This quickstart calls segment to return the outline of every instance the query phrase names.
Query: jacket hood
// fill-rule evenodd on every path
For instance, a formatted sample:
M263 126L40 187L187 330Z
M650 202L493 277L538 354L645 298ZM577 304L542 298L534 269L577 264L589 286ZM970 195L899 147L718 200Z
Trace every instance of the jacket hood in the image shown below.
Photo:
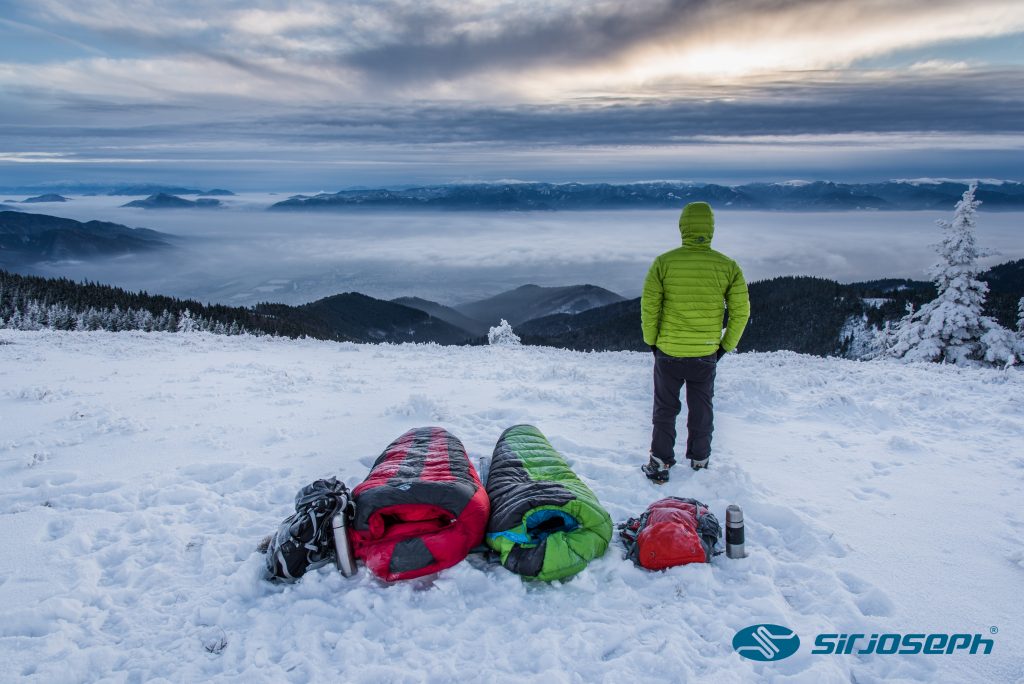
M683 210L679 220L679 225L683 246L701 249L710 249L711 242L714 232L714 215L710 205L704 202L694 202L687 205Z

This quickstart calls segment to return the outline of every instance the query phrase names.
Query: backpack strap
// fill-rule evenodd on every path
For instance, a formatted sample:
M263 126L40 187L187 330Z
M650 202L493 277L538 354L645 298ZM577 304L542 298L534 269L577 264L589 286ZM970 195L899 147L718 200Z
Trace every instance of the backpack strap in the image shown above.
M635 565L639 565L639 550L637 541L640 533L646 527L649 515L649 511L645 511L640 517L629 518L624 522L617 525L621 541L626 552L624 558L632 561Z

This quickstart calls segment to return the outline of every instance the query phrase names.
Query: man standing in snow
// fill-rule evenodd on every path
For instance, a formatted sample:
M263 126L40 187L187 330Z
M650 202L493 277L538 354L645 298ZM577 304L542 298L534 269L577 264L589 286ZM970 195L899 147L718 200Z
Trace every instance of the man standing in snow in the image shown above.
M659 484L669 481L669 470L675 463L676 418L681 411L680 390L685 385L688 412L686 454L694 470L708 467L713 424L712 402L717 364L724 354L736 348L749 317L748 291L740 268L735 261L711 248L714 226L714 215L708 203L696 202L685 206L679 221L682 246L656 257L646 277L641 302L641 322L644 342L650 346L655 356L653 432L649 463L641 467L648 479ZM724 314L728 306L728 323L723 335Z

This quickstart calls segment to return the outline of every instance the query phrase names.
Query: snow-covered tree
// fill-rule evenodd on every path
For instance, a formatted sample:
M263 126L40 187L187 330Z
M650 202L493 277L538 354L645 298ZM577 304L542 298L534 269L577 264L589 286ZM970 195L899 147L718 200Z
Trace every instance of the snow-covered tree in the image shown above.
M54 304L47 309L46 316L46 327L58 330L73 330L75 326L75 315L67 306Z
M1016 337L1016 357L1018 360L1024 358L1024 296L1018 302L1017 334Z
M977 259L988 254L977 248L974 232L977 224L977 208L981 203L975 199L976 184L972 184L957 204L952 222L937 221L944 234L938 249L941 259L929 270L938 291L936 299L911 312L896 324L887 340L887 355L909 361L928 361L953 363L959 365L1006 365L1013 364L1015 343L1012 333L982 313L988 286L977 277L982 272Z
M491 345L496 345L513 346L522 344L519 336L515 334L511 326L505 319L501 319L499 325L489 329L488 336L488 343Z
M196 323L192 317L191 312L187 309L185 309L178 318L177 327L177 331L183 333L190 333L196 331Z
M20 329L25 330L39 330L45 327L46 310L40 304L37 300L30 300L25 307L22 318Z

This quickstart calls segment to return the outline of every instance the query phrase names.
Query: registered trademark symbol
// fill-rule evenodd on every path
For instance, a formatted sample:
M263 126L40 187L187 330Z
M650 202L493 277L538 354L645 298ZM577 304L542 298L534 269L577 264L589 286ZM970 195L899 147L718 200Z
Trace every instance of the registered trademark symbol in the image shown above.
M993 634L997 634L999 631L998 627L994 626L993 626L989 628L990 633Z

